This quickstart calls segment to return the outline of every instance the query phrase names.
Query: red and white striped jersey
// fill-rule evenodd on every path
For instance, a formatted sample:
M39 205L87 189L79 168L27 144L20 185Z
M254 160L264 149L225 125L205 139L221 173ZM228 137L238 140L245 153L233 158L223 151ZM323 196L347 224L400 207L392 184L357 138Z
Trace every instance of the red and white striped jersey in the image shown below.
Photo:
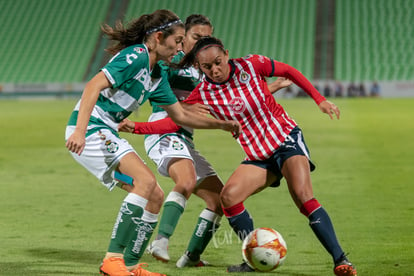
M192 93L185 102L190 103L200 103L209 106L210 112L215 118L225 120L235 120L239 121L242 127L242 132L237 140L247 155L247 160L264 160L270 158L278 147L282 144L291 131L296 126L296 122L290 118L281 105L277 103L273 95L269 92L265 77L275 76L275 67L279 63L266 57L258 55L253 55L244 58L232 59L229 62L231 72L228 80L223 83L216 83L205 77L201 83L194 89ZM317 99L310 93L309 93L318 103L321 99Z

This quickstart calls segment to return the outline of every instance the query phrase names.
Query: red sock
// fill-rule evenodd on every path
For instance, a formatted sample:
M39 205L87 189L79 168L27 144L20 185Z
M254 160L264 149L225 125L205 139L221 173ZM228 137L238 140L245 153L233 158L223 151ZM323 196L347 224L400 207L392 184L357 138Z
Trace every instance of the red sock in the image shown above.
M321 204L314 198L312 198L304 203L300 209L300 212L307 217L313 213L315 211L321 207Z
M224 207L222 208L224 213L226 217L233 217L242 213L245 209L243 202L241 202L237 204L227 208Z

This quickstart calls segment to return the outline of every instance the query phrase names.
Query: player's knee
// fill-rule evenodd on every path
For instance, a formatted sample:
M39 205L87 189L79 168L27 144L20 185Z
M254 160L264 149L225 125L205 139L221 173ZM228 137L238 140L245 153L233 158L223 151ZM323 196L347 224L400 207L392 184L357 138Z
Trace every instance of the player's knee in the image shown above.
M154 204L161 208L162 205L164 201L164 192L161 188L160 186L156 185L156 186L151 194L151 196L149 200Z
M182 180L184 181L177 182L175 187L174 190L174 191L178 192L184 196L187 200L190 197L194 190L196 185L196 181L194 180Z
M236 186L226 184L220 194L220 200L223 207L229 207L234 205L244 200L242 199L240 199L240 194Z
M146 195L151 195L158 186L157 180L156 179L154 175L146 175L148 176L133 177L133 181L134 191L142 193Z

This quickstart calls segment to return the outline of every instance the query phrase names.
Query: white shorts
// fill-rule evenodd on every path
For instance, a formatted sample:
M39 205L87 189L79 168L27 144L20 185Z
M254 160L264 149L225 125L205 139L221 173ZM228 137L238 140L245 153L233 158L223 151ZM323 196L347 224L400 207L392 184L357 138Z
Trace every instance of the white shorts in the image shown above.
M170 161L175 158L184 158L192 160L196 169L197 179L197 185L208 176L212 176L217 174L209 162L196 150L188 139L185 140L177 134L168 134L166 135L150 135L145 140L145 148L148 155L155 163L157 166L158 171L161 175L169 177L168 169Z
M123 156L130 152L136 153L130 144L124 139L120 138L115 135L108 129L100 129L100 130L86 137L86 142L85 147L80 156L77 154L71 152L71 154L77 162L83 166L100 180L102 184L111 190L120 182L114 178L115 170ZM65 140L67 140L74 130L76 126L67 126L65 136Z

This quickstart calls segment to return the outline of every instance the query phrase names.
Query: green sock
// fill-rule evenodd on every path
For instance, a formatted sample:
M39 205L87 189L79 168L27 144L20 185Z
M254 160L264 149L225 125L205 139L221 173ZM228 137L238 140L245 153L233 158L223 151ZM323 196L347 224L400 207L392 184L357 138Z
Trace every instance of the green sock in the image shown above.
M205 208L201 213L198 219L197 225L193 233L188 246L186 253L192 261L196 261L200 259L200 255L202 254L216 231L220 225L221 216L220 216L213 212Z
M185 208L186 203L187 199L181 194L177 192L170 192L165 201L162 215L159 226L158 234L163 236L167 238L171 237L174 232L180 218Z
M136 224L132 221L136 218L140 218L142 215L144 210L147 203L147 200L133 193L129 193L124 200L121 207L114 226L112 233L111 240L109 245L108 252L117 253L123 253L125 248L130 240Z
M142 256L150 240L154 230L157 224L158 214L153 214L145 210L141 219L136 219L134 222L136 227L133 231L132 239L128 244L125 250L124 257L125 262L126 266L133 266L137 264Z

